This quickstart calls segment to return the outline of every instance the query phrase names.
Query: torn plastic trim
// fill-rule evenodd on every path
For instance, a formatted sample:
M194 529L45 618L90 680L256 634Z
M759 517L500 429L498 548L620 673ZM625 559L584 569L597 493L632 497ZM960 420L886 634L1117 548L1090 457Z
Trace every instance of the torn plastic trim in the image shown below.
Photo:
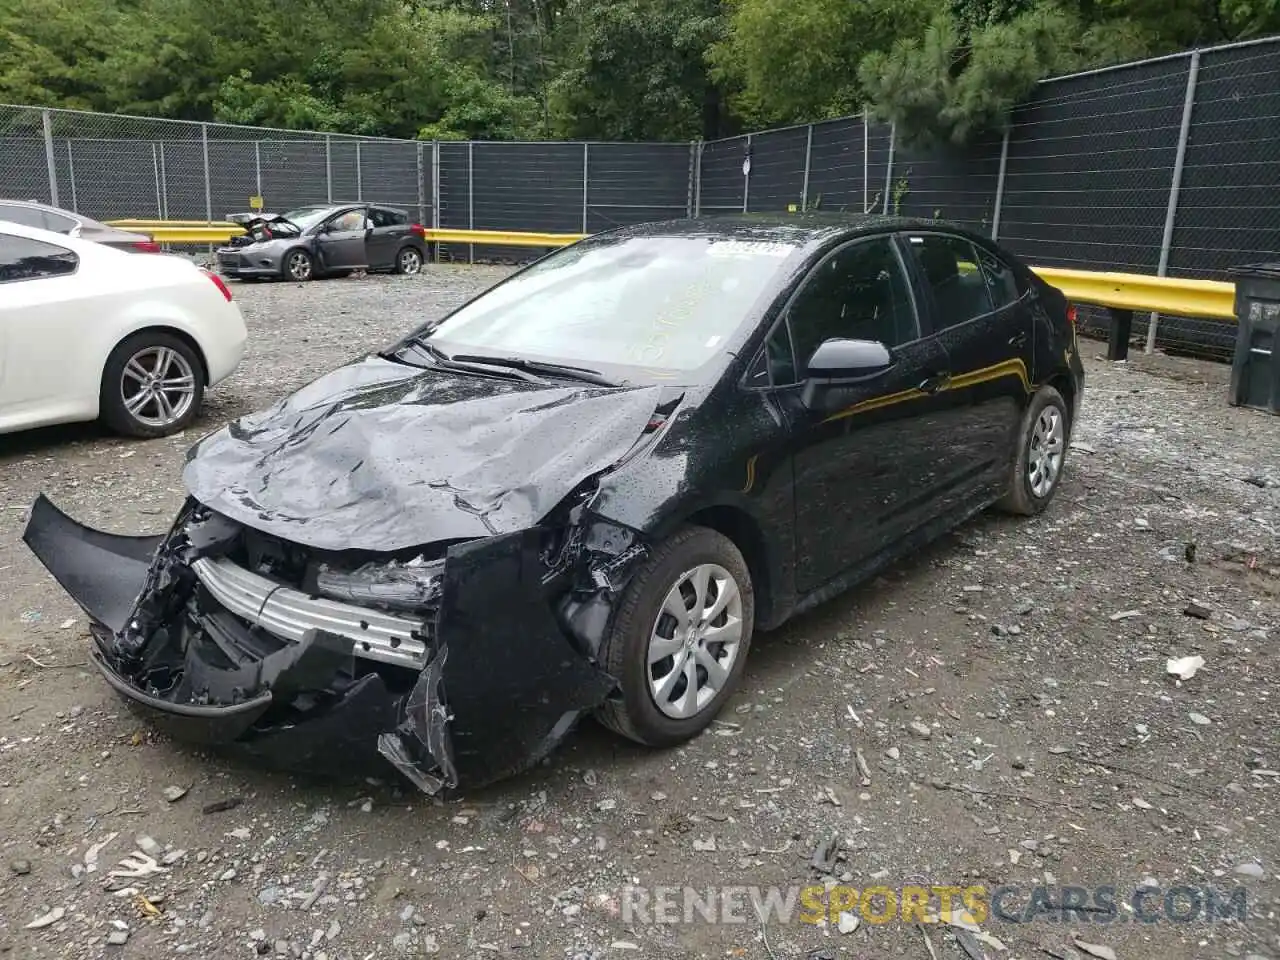
M615 608L623 591L640 565L650 554L650 548L639 532L593 515L587 515L587 519L573 529L578 552L573 559L573 587L559 600L558 611L563 625L582 651L594 660L611 625Z
M167 538L163 536L134 537L109 534L80 525L41 494L33 503L23 537L27 546L66 591L71 595L90 617L117 632L125 628L146 580L152 557Z
M404 702L402 720L395 731L380 734L377 741L378 752L425 793L434 794L447 787L452 788L458 786L458 775L454 763L448 728L450 716L444 700L443 674L448 655L447 648L441 647L423 669L417 682Z

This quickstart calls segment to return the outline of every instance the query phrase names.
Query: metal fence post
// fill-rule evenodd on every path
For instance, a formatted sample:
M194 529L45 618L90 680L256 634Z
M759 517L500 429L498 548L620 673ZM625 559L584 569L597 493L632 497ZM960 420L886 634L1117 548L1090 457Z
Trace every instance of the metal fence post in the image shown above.
M440 143L437 139L432 144L432 227L439 230L441 224L441 199L440 178L441 156Z
M48 180L51 203L55 207L59 205L59 198L56 167L53 149L52 128L50 110L42 110L42 121Z
M325 159L326 181L326 190L327 202L333 203L332 178L331 136L325 134Z
M998 171L998 175L994 205L991 240L998 240L1005 184L1011 125L1007 125L1003 135Z
M67 150L67 159L68 165L69 183L71 191L71 208L73 212L78 212L78 200L75 176L72 143L71 139L68 137L65 142Z
M863 194L863 214L870 214L869 195L869 111L864 107L862 120L863 124Z
M357 188L357 194L356 198L359 202L363 200L362 177L362 168L361 141L355 140L355 152Z
M255 195L262 200L265 208L265 198L263 198L261 167L261 160L260 141L255 139L254 143L255 165L255 182L256 186Z
M583 165L582 172L583 184L582 207L582 228L581 232L585 235L588 231L588 194L589 172L589 143L584 141L583 146Z
M888 157L887 161L884 194L882 208L882 213L887 215L889 211L892 177L896 146L896 122L891 125L891 131Z
M697 141L691 140L689 146L686 200L686 218L692 218L694 214L695 194L695 180L697 168Z
M1186 150L1194 105L1200 60L1200 51L1196 50L1191 55L1178 140L1158 263L1157 276L1166 277L1175 222ZM1158 332L1159 314L1153 310L1149 318L1144 352L1149 354L1154 351Z
M160 219L168 219L167 202L167 173L164 141L160 141L158 147L161 193L161 208Z
M155 194L157 215L160 219L164 219L162 195L162 177L159 156L156 141L151 142L151 150L153 157L153 166L155 181Z
M468 141L467 167L468 185L468 230L475 230L474 215L474 141ZM468 263L474 263L474 243L469 244Z
M416 146L416 183L418 202L418 224L424 223L426 219L425 212L425 203L423 177L423 153L422 144L420 141Z
M201 123L201 130L203 163L206 217L207 221L212 222L211 186L207 131L207 124Z
M742 212L748 212L749 198L750 176L752 153L752 134L746 135L746 150L743 162L743 189Z
M695 160L693 215L698 218L701 214L701 182L703 154L705 146L705 141L699 140L697 146Z
M808 124L807 131L802 186L801 207L802 212L807 211L809 183L810 181L811 159L813 136L813 124Z

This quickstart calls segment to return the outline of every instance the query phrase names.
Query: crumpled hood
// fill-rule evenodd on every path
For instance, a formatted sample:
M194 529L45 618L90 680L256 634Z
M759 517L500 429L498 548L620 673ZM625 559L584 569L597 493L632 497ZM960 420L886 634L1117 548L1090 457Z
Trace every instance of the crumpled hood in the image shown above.
M580 384L538 384L422 369L371 356L324 376L266 410L241 418L198 442L189 453L182 478L193 497L217 511L244 524L317 549L399 550L438 541L505 534L532 526L586 478L614 464L637 442L660 400L661 387L603 388Z

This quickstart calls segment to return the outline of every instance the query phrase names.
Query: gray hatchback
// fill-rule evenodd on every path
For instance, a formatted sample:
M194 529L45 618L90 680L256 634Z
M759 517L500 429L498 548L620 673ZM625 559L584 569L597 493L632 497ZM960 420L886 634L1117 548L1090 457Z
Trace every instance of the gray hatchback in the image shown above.
M414 275L420 272L428 256L424 227L411 221L405 211L379 205L346 203L304 206L282 214L256 213L229 214L226 219L244 226L246 233L217 250L218 271L229 277L244 279L278 278L304 281L326 276L344 276L358 269Z

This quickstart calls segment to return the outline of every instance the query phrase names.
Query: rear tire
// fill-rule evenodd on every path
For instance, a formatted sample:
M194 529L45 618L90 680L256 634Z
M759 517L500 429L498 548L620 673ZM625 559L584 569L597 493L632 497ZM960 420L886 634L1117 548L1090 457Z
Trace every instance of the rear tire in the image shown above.
M1060 393L1054 387L1045 385L1039 389L1024 412L1017 434L1008 491L998 504L999 508L1014 515L1037 516L1047 508L1061 482L1071 427L1069 411Z
M130 336L115 347L105 365L100 391L100 418L111 430L124 435L142 438L156 438L170 435L186 428L198 415L202 404L205 380L203 365L195 349L177 336L158 330L144 330Z
M706 728L732 696L743 674L754 622L754 595L748 567L734 543L713 529L686 526L656 548L625 589L600 652L601 665L621 683L621 699L607 701L597 712L598 721L621 735L650 746L667 747L689 740Z
M405 246L398 251L395 263L395 272L400 275L413 276L421 272L423 264L422 254L413 246Z

